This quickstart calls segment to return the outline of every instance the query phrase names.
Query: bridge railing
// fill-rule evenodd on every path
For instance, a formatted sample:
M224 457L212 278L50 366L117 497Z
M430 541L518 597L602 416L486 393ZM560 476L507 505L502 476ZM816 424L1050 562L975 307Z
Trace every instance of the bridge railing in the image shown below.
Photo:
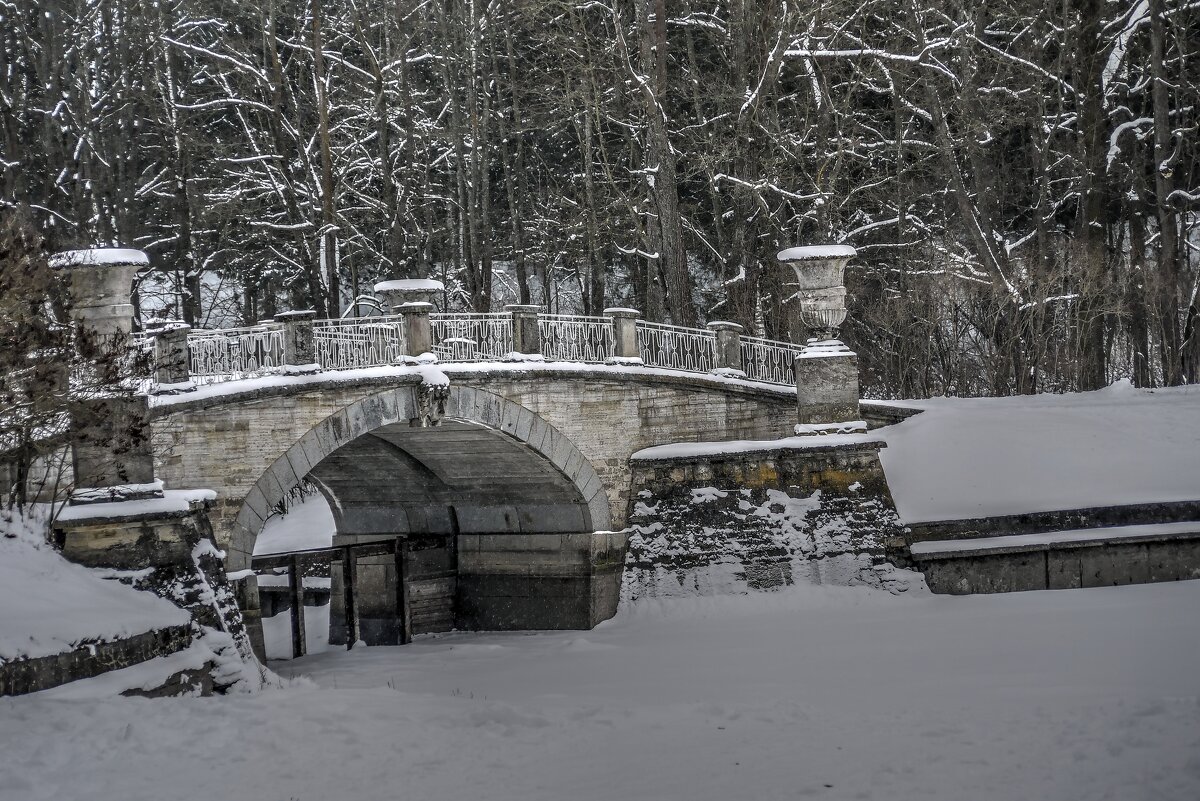
M406 341L403 318L399 314L383 317L314 321L313 337L317 362L324 369L349 369L399 363L406 352Z
M760 338L741 336L739 344L741 355L742 368L749 379L766 383L783 384L790 384L794 382L794 363L798 350L797 346L787 343Z
M440 361L456 362L465 361L490 361L500 359L513 351L513 335L512 316L508 313L450 313L429 316L433 351Z
M690 328L639 320L636 326L640 358L645 364L690 372L711 372L719 367L716 357L716 337L713 331Z
M605 317L553 314L539 314L538 323L542 356L551 361L572 361L588 363L603 363L614 356L614 326L611 318Z
M282 327L274 323L248 327L216 330L193 330L188 333L189 365L190 374L197 383L210 383L214 381L242 379L280 371L284 364L284 344Z
M530 307L510 307L512 311L480 314L472 313L431 314L427 303L399 307L400 314L351 319L315 320L295 312L280 316L280 322L233 329L186 331L187 364L193 382L202 383L242 379L266 374L339 370L400 364L429 352L440 362L478 362L521 359L531 355L554 361L587 363L636 364L687 372L743 375L750 380L779 385L793 385L793 365L802 348L794 344L741 335L741 327L731 323L710 323L708 330L640 320L635 309L608 309L603 316L543 314Z

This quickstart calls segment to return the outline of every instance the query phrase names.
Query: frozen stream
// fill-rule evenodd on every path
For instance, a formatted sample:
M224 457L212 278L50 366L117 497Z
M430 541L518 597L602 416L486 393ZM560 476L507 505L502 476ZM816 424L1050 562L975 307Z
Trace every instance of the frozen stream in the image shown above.
M421 639L411 647L333 650L274 666L283 673L309 676L286 689L215 699L52 701L34 696L0 701L0 800L80 798L130 800L522 799L873 799L1194 799L1200 793L1200 581L1171 584L974 597L896 596L862 589L798 587L782 593L644 604L589 632L454 634Z

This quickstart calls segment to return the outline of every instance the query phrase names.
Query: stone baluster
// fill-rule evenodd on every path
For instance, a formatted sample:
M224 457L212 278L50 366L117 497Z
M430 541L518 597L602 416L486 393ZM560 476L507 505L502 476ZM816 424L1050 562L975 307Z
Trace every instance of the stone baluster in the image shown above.
M321 365L317 362L314 331L315 312L311 310L296 310L277 314L274 319L283 326L284 361L283 368L284 374L295 375L311 374L321 371Z
M735 323L723 321L714 321L707 324L708 329L714 331L716 339L714 373L742 376L746 376L743 367L740 337L743 327Z
M512 315L513 352L524 356L534 355L541 356L540 332L538 318L541 307L537 305L510 304L505 306L505 310Z
M434 304L426 302L406 302L396 308L397 312L402 315L405 335L405 352L407 356L420 359L424 355L432 356L433 347L430 315Z
M603 313L612 320L614 332L614 351L613 356L606 360L606 364L615 364L638 365L643 364L637 342L636 321L641 316L641 312L635 309L616 307L605 309Z
M190 377L190 353L188 345L188 335L191 329L187 324L176 321L165 321L149 331L154 336L154 382L150 390L153 395L168 395L194 391L196 388Z

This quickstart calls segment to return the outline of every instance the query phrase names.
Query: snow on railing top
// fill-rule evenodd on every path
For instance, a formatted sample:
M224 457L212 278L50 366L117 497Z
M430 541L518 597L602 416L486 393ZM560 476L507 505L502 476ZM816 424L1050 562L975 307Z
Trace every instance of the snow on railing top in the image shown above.
M740 364L724 364L714 331L611 316L538 314L536 356L547 361L627 364L640 362L645 366L697 373L742 371L748 380L779 385L793 385L793 362L803 349L790 343L743 336L739 340ZM405 314L312 321L312 353L322 370L339 370L402 364L421 354L410 353L411 320ZM195 329L188 333L191 374L202 384L285 371L284 326L276 322L256 326L217 330ZM515 354L514 316L508 312L492 313L445 313L422 315L433 355L441 362L530 361ZM632 324L637 352L622 353L617 329L619 324Z

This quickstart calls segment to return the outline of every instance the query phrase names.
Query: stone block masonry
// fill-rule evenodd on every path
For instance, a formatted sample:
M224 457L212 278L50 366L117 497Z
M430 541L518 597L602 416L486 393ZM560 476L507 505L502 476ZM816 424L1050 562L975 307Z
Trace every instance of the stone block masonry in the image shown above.
M215 547L207 510L208 501L203 498L188 500L180 509L175 496L169 491L166 498L122 503L101 503L72 507L55 522L54 534L65 558L87 566L108 568L128 573L124 581L137 589L155 593L191 614L192 632L204 637L209 648L217 655L222 665L214 666L212 680L206 684L222 690L242 681L257 688L266 677L255 653L263 653L256 592L253 603L240 607L233 587L227 580L221 552Z
M527 411L492 423L547 453L572 443L588 464L567 465L581 474L593 469L611 511L610 528L622 528L629 503L630 454L637 449L668 442L704 439L762 439L790 435L794 421L794 395L748 390L732 384L670 377L656 378L562 371L549 378L530 373L465 371L460 377L451 365L443 368L452 380L452 395L447 404L446 417L457 418L476 406L474 389L483 397L498 396ZM344 410L390 386L398 393L414 387L419 378L410 375L377 380L255 390L227 398L217 397L156 406L153 424L157 473L168 486L207 486L218 491L211 515L219 546L230 549L230 570L248 567L249 550L234 538L235 521L245 506L259 528L272 509L259 485L265 476L278 496L290 489L338 443L305 436L328 419L332 438L338 424L348 431L354 422L344 417ZM285 465L277 461L300 441L304 452L290 454Z
M654 459L634 458L629 549L623 592L629 597L705 594L775 588L799 582L879 585L902 591L907 585L885 560L886 545L903 533L877 454L883 442L860 440L840 445L832 435L811 446L731 453L716 451L701 455Z

